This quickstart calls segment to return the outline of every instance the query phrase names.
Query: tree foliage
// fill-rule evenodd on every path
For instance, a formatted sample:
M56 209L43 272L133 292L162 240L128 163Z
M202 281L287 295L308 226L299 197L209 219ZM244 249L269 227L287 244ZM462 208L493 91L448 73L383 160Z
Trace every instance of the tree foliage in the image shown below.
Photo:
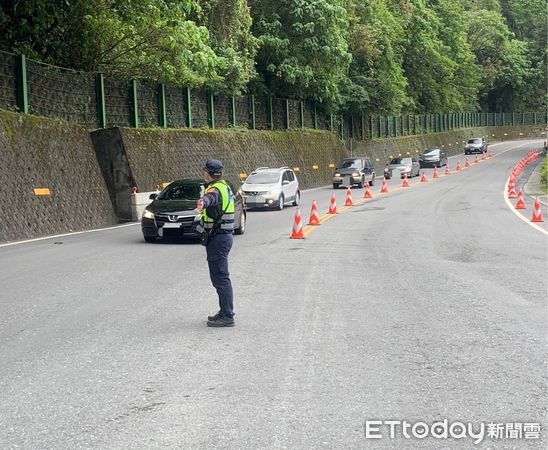
M215 91L235 93L246 91L277 96L314 100L337 112L389 114L472 110L497 111L547 107L546 43L547 39L546 3L542 0L62 0L5 0L0 5L0 49L24 54L33 59L78 70L97 71L122 77L144 78L193 87L207 87Z
M254 23L253 29L259 40L260 46L257 58L257 70L261 80L269 92L275 95L292 96L316 99L323 103L338 104L340 97L340 86L345 80L347 70L351 60L351 55L348 51L348 15L339 0L284 0L274 1L250 0Z

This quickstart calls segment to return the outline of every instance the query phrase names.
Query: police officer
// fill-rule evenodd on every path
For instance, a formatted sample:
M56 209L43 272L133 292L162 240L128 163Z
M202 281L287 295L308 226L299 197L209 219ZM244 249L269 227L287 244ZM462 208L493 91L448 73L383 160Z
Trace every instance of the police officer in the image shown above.
M207 325L211 327L234 327L233 291L228 268L228 256L233 243L234 214L235 212L234 195L229 185L223 178L223 165L219 160L209 159L203 169L203 177L207 183L205 193L202 198L198 200L197 206L201 211L201 219L206 242L202 241L206 246L206 251L211 281L218 294L219 300L219 313L208 317Z

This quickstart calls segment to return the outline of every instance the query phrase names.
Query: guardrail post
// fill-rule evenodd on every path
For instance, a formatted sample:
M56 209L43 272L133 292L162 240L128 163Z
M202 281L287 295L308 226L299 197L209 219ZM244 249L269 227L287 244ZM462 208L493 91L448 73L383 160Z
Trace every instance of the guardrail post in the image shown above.
M159 88L159 123L160 127L164 128L168 128L167 127L166 100L165 87L164 83L160 83Z
M16 62L16 88L17 106L22 113L28 114L29 110L28 95L27 68L26 59L25 55L22 54L17 57Z
M273 108L273 100L271 96L269 96L268 99L268 116L269 126L272 131L274 128Z
M533 112L533 125L537 125L537 113L535 112Z
M189 87L185 88L186 109L187 123L187 127L189 128L193 128L192 109L191 91Z
M252 95L250 95L250 105L251 125L251 129L256 129L256 122L255 103L255 97L252 93Z
M212 92L208 92L207 94L208 118L209 125L211 129L215 129L215 120L214 101L214 97Z
M512 112L512 126L515 126L515 114L516 113Z
M330 113L330 131L333 132L334 130L334 124L333 115L334 114Z
M139 123L138 100L138 88L137 81L133 79L131 82L131 121L134 128L139 128Z
M314 103L314 129L316 129L318 128L317 119L317 106L315 102Z
M97 74L95 79L96 87L97 109L98 119L100 128L106 128L107 126L106 108L105 101L104 76L102 73Z
M373 116L370 115L370 138L373 139L374 137L374 128L373 124L374 120L373 121Z
M304 102L301 100L299 105L300 109L300 119L301 129L304 129Z
M236 129L237 125L236 105L236 104L234 95L232 95L231 98L231 126Z
M289 104L289 99L285 99L285 128L288 129L289 129L290 125Z

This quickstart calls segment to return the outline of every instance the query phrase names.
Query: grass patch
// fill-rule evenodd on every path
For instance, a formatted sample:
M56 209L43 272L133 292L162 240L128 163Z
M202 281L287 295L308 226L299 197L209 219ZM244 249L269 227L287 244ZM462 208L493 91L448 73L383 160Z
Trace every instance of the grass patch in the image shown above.
M540 183L541 185L541 189L544 194L548 194L548 159L545 159L541 170L541 179Z

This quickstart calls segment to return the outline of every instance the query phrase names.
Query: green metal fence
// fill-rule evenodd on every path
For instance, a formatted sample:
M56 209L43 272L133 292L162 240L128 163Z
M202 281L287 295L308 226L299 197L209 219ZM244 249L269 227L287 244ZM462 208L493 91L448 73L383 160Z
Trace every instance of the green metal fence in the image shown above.
M378 139L439 132L472 127L493 126L545 125L548 121L547 112L491 113L465 112L453 113L432 113L417 115L382 116L365 114L342 117L326 113L322 105L300 100L268 97L215 95L207 90L174 86L142 80L117 79L94 73L84 73L48 65L28 59L23 55L0 52L0 108L25 113L61 119L95 128L103 128L112 126L181 128L186 127L230 128L239 127L262 130L299 129L320 129L338 132L342 138L365 139Z

